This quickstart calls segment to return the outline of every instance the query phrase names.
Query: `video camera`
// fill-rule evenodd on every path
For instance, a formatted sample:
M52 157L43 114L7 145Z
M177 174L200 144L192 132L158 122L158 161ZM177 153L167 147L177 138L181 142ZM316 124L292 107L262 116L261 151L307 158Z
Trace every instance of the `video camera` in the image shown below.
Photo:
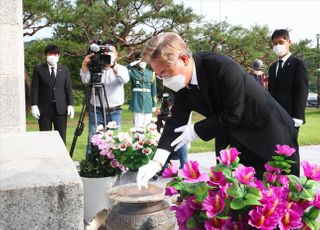
M111 52L112 52L112 46L107 44L103 44L100 40L92 40L91 43L89 47L88 54L94 53L95 55L91 57L91 60L89 64L89 70L91 73L91 83L100 83L101 81L102 70L104 69L106 65L111 63L111 56L106 53Z
M156 123L158 132L160 132L164 125L165 124L163 123L171 117L171 108L173 104L172 98L171 98L169 93L163 93L162 96L162 102L160 110L160 112L157 117L157 121Z

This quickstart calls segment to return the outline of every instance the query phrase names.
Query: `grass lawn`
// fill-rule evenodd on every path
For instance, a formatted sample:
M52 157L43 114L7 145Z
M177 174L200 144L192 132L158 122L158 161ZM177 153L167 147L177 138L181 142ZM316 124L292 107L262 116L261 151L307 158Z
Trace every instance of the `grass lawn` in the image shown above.
M320 144L320 109L311 108L307 108L306 113L307 123L300 128L299 139L299 145L307 145ZM73 158L75 160L79 160L85 158L85 151L87 143L87 135L88 127L87 123L88 119L87 113L84 119L85 123L85 127L82 135L78 137L77 143L74 151ZM79 118L81 107L76 107L75 109L76 111L75 118L71 120L71 119L68 120L67 137L67 148L69 151L73 140L74 135L74 131L77 125ZM192 143L192 148L188 151L191 153L203 152L214 151L214 140L206 142L198 139ZM123 113L122 130L125 131L129 130L132 126L133 122L133 117L132 112L128 110L128 106L123 106ZM27 131L38 131L38 124L36 120L32 116L30 112L27 116ZM204 118L201 115L194 113L192 119L194 123Z

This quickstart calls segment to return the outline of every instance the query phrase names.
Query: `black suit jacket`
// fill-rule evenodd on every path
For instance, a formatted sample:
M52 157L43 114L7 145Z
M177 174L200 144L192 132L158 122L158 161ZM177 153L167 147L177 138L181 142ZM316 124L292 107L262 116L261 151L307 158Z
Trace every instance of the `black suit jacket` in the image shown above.
M55 81L50 76L49 68L47 64L41 64L34 67L32 82L32 105L37 105L40 111L40 115L47 115L53 112L51 108L53 100L55 100L56 109L58 114L62 115L67 113L67 105L73 105L72 88L69 70L68 68L62 65L58 64L56 74Z
M209 53L197 53L193 55L195 62L199 89L197 93L187 88L182 89L175 94L175 101L172 110L172 117L166 122L164 130L159 142L158 147L172 152L171 142L182 133L174 133L174 129L182 125L187 124L189 115L191 111L196 111L206 117L201 121L197 122L194 126L196 132L200 138L206 141L216 137L216 141L223 138L227 135L231 137L251 152L266 160L270 160L274 152L276 144L287 144L297 148L297 143L296 139L297 135L292 119L287 113L270 95L266 90L258 85L255 80L244 71L241 68L237 63L225 55L208 52Z
M279 75L280 76L276 76L276 70L277 62L273 63L270 67L269 72L269 81L268 90L271 94L284 108L291 116L291 117L301 119L305 122L305 109L307 100L308 92L308 74L306 66L304 62L300 59L291 55L284 64L283 69Z

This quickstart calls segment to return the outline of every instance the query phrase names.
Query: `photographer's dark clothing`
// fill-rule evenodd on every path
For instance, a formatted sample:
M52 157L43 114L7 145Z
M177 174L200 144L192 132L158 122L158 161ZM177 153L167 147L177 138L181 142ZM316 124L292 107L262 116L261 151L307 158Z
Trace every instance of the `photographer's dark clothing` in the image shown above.
M171 143L181 134L173 132L175 128L185 125L188 121L190 112L195 111L206 117L206 118L194 124L195 131L201 139L207 141L216 137L216 152L224 148L229 144L238 148L241 153L240 160L255 167L258 173L257 176L261 178L265 163L270 160L274 154L276 144L286 144L297 149L297 134L292 119L282 107L274 100L270 94L256 83L254 79L241 69L239 65L227 56L210 52L194 53L195 68L198 82L198 87L186 87L178 91L175 95L174 105L172 109L172 117L166 122L164 130L159 143L158 148L167 150L172 153ZM299 154L297 152L290 157L298 163L293 166L292 170L294 174L299 175ZM229 136L227 141L225 136Z
M34 68L32 80L32 105L37 105L39 109L40 113L39 126L41 131L48 131L52 130L52 122L54 125L55 130L58 130L64 142L65 142L66 131L67 109L67 105L73 105L72 87L69 70L68 68L62 65L58 64L53 78L50 74L52 71L47 64L38 65ZM61 118L65 116L65 119Z

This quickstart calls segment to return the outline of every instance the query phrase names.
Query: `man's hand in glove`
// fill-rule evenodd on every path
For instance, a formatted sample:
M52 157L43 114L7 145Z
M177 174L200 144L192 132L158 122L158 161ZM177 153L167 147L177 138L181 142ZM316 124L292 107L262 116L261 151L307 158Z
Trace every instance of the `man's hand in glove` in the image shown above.
M73 106L69 105L67 108L68 115L70 115L70 118L73 119L74 117L74 110Z
M33 105L32 107L31 105L31 111L34 118L39 119L40 115L40 112L37 105Z
M176 132L182 132L182 134L175 139L171 144L171 146L175 146L174 151L176 151L181 148L184 144L188 144L195 140L198 136L195 131L194 129L194 125L185 125L179 127L174 130Z
M148 182L157 172L161 170L167 159L170 154L170 152L166 150L162 149L157 149L157 150L154 156L153 160L151 160L145 165L140 167L138 171L137 178L137 180L136 180L138 188L141 189L141 185L142 186L146 188L148 187Z

